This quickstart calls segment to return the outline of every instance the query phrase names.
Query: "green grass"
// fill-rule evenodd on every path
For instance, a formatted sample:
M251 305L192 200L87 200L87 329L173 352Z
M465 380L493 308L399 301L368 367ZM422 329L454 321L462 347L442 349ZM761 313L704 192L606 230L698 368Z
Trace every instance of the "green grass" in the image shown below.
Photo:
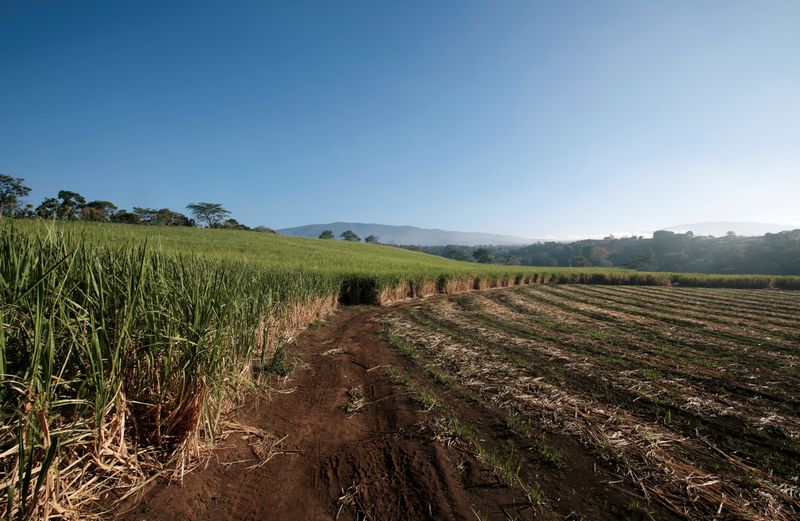
M414 386L413 382L405 373L398 369L390 366L386 368L386 372L387 376L392 384L397 385L401 385L410 388Z
M424 412L429 412L439 407L442 403L436 394L430 389L423 387L417 387L413 389L413 398L422 408Z
M432 423L434 431L439 439L443 440L447 446L459 441L474 444L480 441L480 436L474 427L462 424L456 416L450 415L436 417Z
M426 364L423 369L440 385L446 389L451 388L455 384L456 380L454 377L440 370L431 364Z
M413 360L417 359L419 355L415 347L392 332L390 328L383 331L383 332L387 341L399 349L404 355Z
M460 262L389 246L350 242L301 238L242 231L142 226L77 222L79 223L57 223L56 227L70 236L73 241L81 238L92 244L114 247L147 243L150 250L171 254L193 255L226 263L243 263L256 268L306 272L325 276L340 291L344 300L359 302L374 302L383 290L401 288L401 296L417 296L425 292L434 292L451 280L471 284L473 280L479 278L492 284L506 283L536 272L533 268L510 267ZM47 233L53 224L39 221L18 221L13 224L19 231Z
M555 467L560 468L564 466L565 455L563 450L558 449L552 446L548 441L546 433L542 432L537 440L536 439L535 448L545 461Z
M516 436L524 438L529 436L532 422L530 418L522 413L517 409L513 407L509 407L506 412L506 417L504 421L507 429Z
M250 266L281 270L310 272L330 278L339 289L345 301L374 302L383 290L400 288L407 296L446 291L450 283L467 287L494 287L526 282L541 283L631 284L640 285L678 285L685 286L800 289L800 276L744 275L723 275L641 272L615 268L557 268L489 265L457 261L391 246L293 237L245 231L80 222L57 222L54 227L75 239L81 238L93 244L116 247L147 243L150 251L195 255L212 260L246 263ZM34 220L18 220L13 224L21 232L51 233L54 223Z
M484 446L479 432L475 427L462 424L456 416L446 415L435 418L432 423L433 430L437 439L448 446L460 442L467 444L476 457L493 470L502 481L509 486L519 486L525 493L532 506L540 506L544 501L544 496L538 484L529 484L521 475L523 460L518 456L514 444L510 443L499 450L487 450Z

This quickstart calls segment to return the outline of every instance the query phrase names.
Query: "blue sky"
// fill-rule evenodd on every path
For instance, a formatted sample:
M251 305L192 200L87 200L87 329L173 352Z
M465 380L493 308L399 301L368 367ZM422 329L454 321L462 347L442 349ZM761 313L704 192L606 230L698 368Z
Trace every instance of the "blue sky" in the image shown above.
M374 2L117 2L1 0L0 5L0 172L28 180L35 203L63 188L78 191L90 199L110 199L122 207L143 206L182 209L191 201L221 202L243 223L276 227L335 221L358 221L516 234L530 237L615 233L707 220L743 220L800 224L800 2L705 1L673 2Z

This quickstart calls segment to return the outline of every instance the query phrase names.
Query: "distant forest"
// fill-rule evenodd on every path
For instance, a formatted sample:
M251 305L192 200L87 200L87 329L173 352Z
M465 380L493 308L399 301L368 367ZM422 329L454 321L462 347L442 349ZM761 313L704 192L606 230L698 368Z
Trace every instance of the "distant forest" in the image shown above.
M130 211L118 208L113 202L105 200L88 200L80 193L69 190L60 190L55 197L46 197L39 205L35 206L24 199L31 192L31 188L25 184L25 179L0 174L0 217L53 219L71 221L105 222L146 225L195 227L202 226L210 228L245 230L272 233L276 232L265 225L251 228L230 217L231 212L224 208L222 204L205 202L191 203L186 206L192 217L166 208L158 208L135 207Z
M516 265L563 267L619 267L640 270L709 273L800 275L800 228L790 231L771 233L757 237L737 236L731 232L725 237L696 236L691 232L681 234L668 231L655 231L652 239L640 237L618 238L611 236L601 240L584 240L570 243L548 242L522 247L499 247L495 246L469 247L452 245L431 247L409 247L412 249L453 259Z

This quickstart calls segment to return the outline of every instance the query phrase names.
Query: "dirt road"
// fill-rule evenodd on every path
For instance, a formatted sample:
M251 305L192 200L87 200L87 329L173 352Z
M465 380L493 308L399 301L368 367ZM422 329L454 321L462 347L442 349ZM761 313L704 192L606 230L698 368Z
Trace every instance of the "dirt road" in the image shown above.
M594 457L568 436L552 440L567 453L568 468L554 469L538 461L521 447L526 472L541 488L543 501L537 506L521 488L508 486L491 467L476 458L466 445L445 443L432 427L437 411L424 412L408 386L392 384L386 370L389 365L403 371L410 380L431 387L437 385L428 374L382 338L380 318L387 308L344 307L325 324L308 329L291 349L298 359L284 389L245 406L236 419L251 432L237 432L229 436L208 462L185 477L183 484L159 482L153 485L138 504L114 517L127 520L286 520L595 519L646 519L643 513L629 507L637 492L598 470ZM478 431L487 450L494 451L508 441L502 413L461 393L457 386L437 389L447 412Z

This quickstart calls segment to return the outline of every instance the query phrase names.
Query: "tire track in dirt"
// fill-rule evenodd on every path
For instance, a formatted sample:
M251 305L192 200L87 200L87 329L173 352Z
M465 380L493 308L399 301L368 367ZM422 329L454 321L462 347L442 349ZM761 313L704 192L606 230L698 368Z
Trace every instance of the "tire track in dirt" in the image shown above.
M523 492L500 484L493 472L462 450L442 446L423 425L430 419L411 400L407 389L392 385L386 374L385 366L404 366L404 356L380 338L378 319L388 308L345 307L325 325L308 329L291 349L301 359L288 382L289 393L274 392L270 396L250 403L238 412L236 420L245 426L274 434L276 441L283 440L270 460L259 466L257 452L242 432L233 432L202 466L185 476L182 485L159 480L145 491L140 501L112 517L127 520L267 520L476 519L476 512L486 519L506 519L515 514L515 506L528 503ZM546 511L529 509L516 512L520 519L559 519ZM355 388L360 388L366 404L353 412L346 412Z

